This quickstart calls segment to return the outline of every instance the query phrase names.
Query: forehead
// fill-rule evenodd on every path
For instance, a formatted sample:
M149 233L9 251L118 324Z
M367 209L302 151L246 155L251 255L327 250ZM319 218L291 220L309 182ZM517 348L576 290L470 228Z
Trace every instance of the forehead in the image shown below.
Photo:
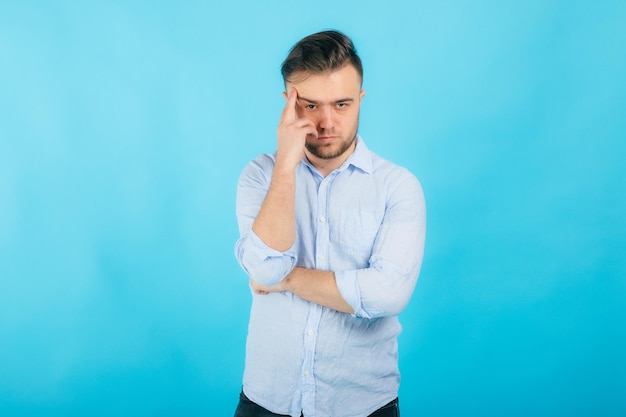
M321 73L312 74L307 72L294 73L286 83L287 90L294 86L298 91L299 95L309 98L319 100L330 100L346 97L355 97L359 95L361 90L361 78L356 69L352 65L348 65L338 70Z

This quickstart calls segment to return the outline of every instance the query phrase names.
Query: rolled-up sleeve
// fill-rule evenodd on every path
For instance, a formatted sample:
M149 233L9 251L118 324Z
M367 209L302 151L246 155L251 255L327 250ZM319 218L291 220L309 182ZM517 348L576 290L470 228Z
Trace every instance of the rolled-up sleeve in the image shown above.
M262 284L267 285L274 285L279 283L295 267L296 255L293 248L285 252L278 251L269 247L250 229L247 235L242 237L237 241L235 250L237 259L241 266L249 277Z
M390 191L384 217L376 236L368 267L360 269L335 271L338 288L344 299L355 311L354 316L364 318L374 318L398 315L407 305L411 297L417 281L423 258L425 237L426 219L425 203L422 189L416 178L410 175L395 184Z
M235 257L248 276L263 285L274 285L278 283L294 268L297 258L293 248L283 252L278 251L266 245L251 228L254 222L269 188L274 162L271 155L263 155L246 165L238 181L237 193L236 210L240 236L235 246Z

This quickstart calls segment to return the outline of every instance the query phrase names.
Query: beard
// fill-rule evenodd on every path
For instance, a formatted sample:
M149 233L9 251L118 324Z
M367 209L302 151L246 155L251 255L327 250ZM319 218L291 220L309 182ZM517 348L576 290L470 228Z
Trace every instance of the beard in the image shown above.
M347 140L343 140L339 143L317 144L313 143L305 142L305 146L308 151L314 156L321 159L328 160L336 158L344 154L347 150L351 148L354 143L356 139L356 133L351 137L353 138Z

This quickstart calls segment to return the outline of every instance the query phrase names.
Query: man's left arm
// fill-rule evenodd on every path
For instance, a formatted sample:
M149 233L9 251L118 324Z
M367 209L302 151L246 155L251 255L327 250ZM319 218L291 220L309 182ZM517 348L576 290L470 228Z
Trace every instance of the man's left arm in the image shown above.
M278 284L274 286L264 286L252 280L250 281L253 291L258 294L266 294L270 292L291 292L308 301L345 313L354 314L354 310L350 304L344 299L338 288L334 272L328 271L296 267Z

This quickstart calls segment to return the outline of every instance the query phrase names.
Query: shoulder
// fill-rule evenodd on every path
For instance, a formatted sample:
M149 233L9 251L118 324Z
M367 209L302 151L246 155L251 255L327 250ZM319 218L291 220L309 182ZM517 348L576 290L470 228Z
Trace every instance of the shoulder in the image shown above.
M386 209L393 211L402 218L408 221L413 221L417 220L422 221L425 219L426 205L424 194L421 184L417 177L409 170L375 154L372 154L372 170L371 175L377 185L379 195L384 196Z
M273 169L275 162L275 157L276 157L275 153L271 154L267 153L263 153L258 156L247 164L246 168L253 166L258 167L262 169Z
M406 181L420 184L414 174L404 167L400 166L389 160L382 157L368 148L362 138L358 136L357 148L355 158L355 165L372 175L378 181L391 182L395 183L399 181L401 182Z
M371 151L369 151L371 156L372 166L372 170L371 174L375 178L377 182L382 182L387 187L391 189L402 188L409 188L416 192L422 193L422 187L417 177L410 171L406 168L398 165L389 160L382 157Z
M238 182L242 185L251 182L259 183L260 182L269 184L275 163L275 154L262 154L249 162L247 164L243 169Z

